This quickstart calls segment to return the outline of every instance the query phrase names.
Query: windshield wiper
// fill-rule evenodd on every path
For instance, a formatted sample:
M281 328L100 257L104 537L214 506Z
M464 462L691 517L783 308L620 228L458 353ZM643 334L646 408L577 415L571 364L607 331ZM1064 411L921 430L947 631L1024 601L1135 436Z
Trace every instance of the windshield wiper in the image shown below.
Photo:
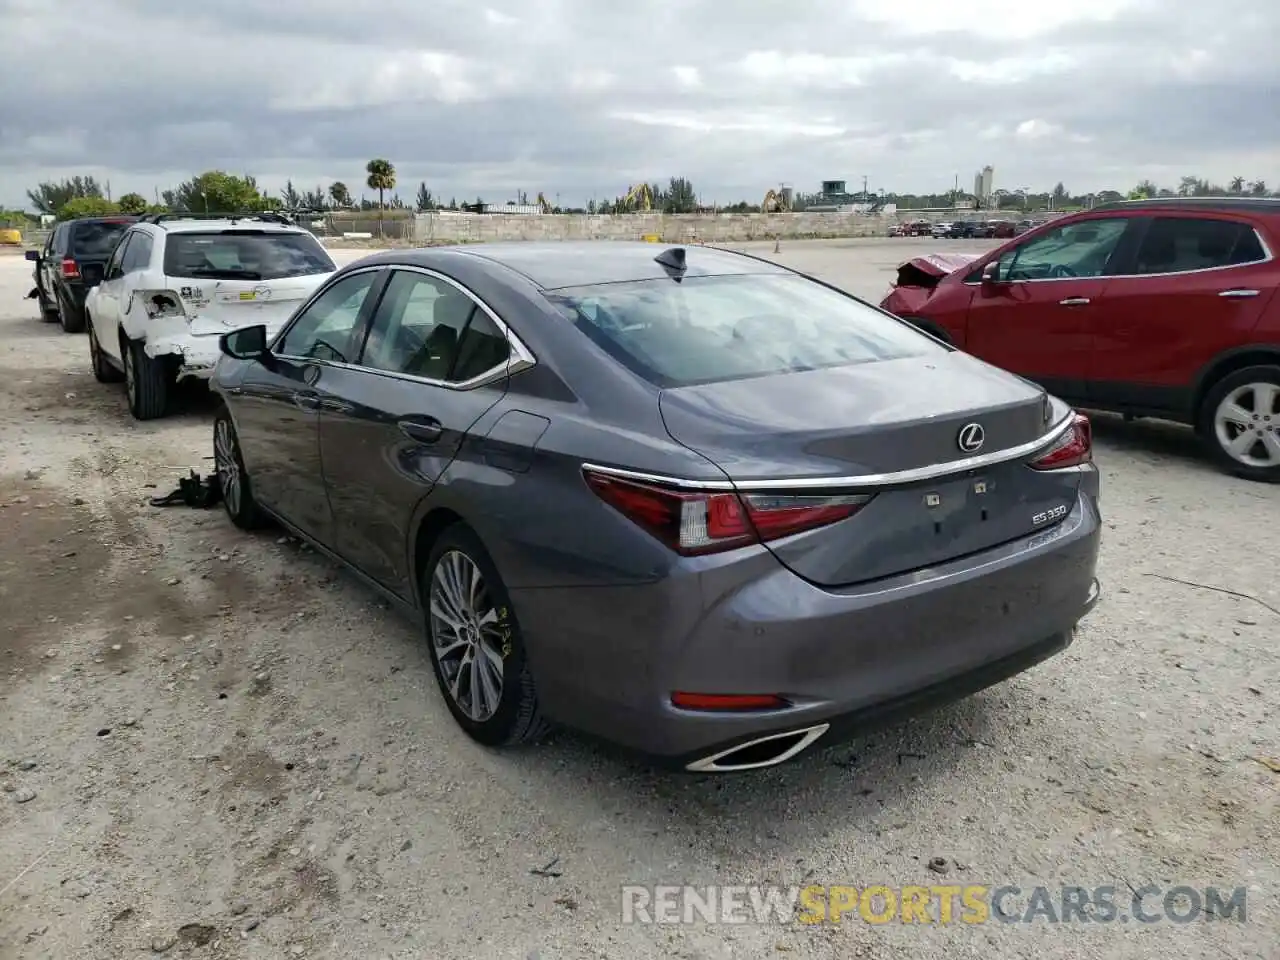
M193 269L185 271L188 276L205 278L228 279L261 280L261 273L253 271L236 269Z

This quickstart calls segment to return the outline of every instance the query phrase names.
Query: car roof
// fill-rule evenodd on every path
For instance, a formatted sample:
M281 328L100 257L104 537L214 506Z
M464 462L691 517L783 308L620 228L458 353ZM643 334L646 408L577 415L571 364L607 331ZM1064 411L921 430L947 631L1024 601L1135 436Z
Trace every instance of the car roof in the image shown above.
M117 214L95 217L81 217L66 221L59 225L73 228L80 224L120 223L125 225L129 225L137 222L139 217L132 215Z
M544 290L609 283L665 279L671 275L655 258L667 251L679 249L685 250L686 276L770 274L783 275L790 273L787 269L764 259L733 251L700 245L658 244L648 242L595 240L591 241L521 241L486 243L482 245L438 247L387 253L377 256L378 261L431 267L436 256L452 252L503 266L525 277Z
M1280 214L1280 198L1233 196L1213 197L1173 197L1115 201L1095 206L1089 212L1129 210L1180 210L1245 212L1259 214Z
M154 225L168 233L181 233L198 232L203 233L247 229L255 231L293 234L307 232L303 228L289 225L244 218L218 220L212 219L166 220Z

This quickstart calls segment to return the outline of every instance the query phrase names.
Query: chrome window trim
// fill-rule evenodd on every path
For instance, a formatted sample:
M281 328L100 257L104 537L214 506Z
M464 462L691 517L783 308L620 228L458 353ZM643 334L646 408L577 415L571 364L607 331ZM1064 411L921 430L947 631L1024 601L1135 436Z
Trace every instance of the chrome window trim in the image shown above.
M1253 224L1247 224L1263 250L1264 258L1237 264L1232 264L1188 270L1135 274L1106 274L1084 277L1039 278L1012 281L1008 283L1031 283L1064 282L1087 280L1141 279L1195 275L1264 265L1273 261L1275 256L1265 237ZM966 281L962 282L967 286L981 286L981 281ZM1196 217L1186 219L1212 219L1214 218ZM1240 223L1234 219L1226 222Z
M1074 423L1075 410L1068 410L1064 416L1040 437L1032 441L1002 450L932 465L887 473L824 477L776 478L736 481L728 480L694 480L584 462L581 468L622 479L695 490L737 491L826 489L847 487L860 489L888 487L926 481L1031 456L1058 441Z
M451 382L393 371L387 371L359 364L282 354L275 355L292 361L363 372L384 377L457 391L466 391L485 386L536 366L536 357L518 336L497 314L488 304L459 282L434 270L416 265L391 263L372 265L351 271L319 288L297 312L289 324L281 330L271 345L280 342L299 317L330 287L349 277L365 273L386 270L418 273L449 284L477 305L506 337L511 353L505 361L464 381Z

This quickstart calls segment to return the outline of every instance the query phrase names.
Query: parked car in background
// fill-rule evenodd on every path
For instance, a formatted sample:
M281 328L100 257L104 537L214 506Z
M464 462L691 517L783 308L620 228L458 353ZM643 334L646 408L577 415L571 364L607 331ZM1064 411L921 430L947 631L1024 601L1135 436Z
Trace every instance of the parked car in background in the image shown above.
M946 238L950 235L952 228L952 224L949 220L933 224L931 228L930 235L935 239L942 239Z
M1016 235L1016 227L1013 221L1001 219L992 219L985 222L982 228L981 235L985 238L1007 239Z
M1280 200L1236 197L1155 199L1112 203L1052 221L986 255L964 259L918 258L900 266L897 285L881 306L978 357L1030 379L1079 406L1177 420L1193 425L1211 453L1227 470L1250 479L1280 483L1280 267L1273 252L1280 248Z
M886 717L973 692L1061 650L1097 597L1098 489L1087 421L1039 388L953 349L851 296L765 260L710 248L658 248L641 242L526 242L384 252L347 266L326 282L273 338L262 325L227 334L211 385L226 405L214 422L214 450L227 513L241 527L277 519L423 618L440 692L461 728L485 745L533 740L550 720L582 729L694 770L711 772L769 766Z
M951 223L945 237L953 239L972 239L981 236L981 226L980 222L971 220L960 220Z
M99 280L106 262L120 237L137 218L130 216L84 218L58 223L51 232L42 250L28 250L25 258L34 262L33 277L35 285L27 297L37 300L45 320L58 321L64 331L74 333L85 330L84 302L88 292Z
M913 221L908 224L908 236L919 237L927 237L932 235L933 227L933 222L926 219Z
M99 382L125 381L131 413L139 420L165 416L173 384L187 377L208 379L220 355L219 336L237 327L261 324L274 334L297 308L337 267L312 234L277 214L206 217L168 214L146 216L130 226L111 253L102 280L85 299L92 369Z

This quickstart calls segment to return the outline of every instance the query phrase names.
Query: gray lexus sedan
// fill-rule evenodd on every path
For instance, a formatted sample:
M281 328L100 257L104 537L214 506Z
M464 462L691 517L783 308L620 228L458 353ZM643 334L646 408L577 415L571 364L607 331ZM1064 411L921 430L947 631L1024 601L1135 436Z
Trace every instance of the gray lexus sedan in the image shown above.
M535 740L552 722L589 732L692 771L721 772L770 766L892 718L982 690L1064 649L1098 596L1099 489L1088 420L1035 385L970 357L836 288L762 259L717 249L619 242L495 244L378 253L339 270L268 343L264 326L227 333L212 384L223 402L214 424L215 455L227 513L244 529L273 520L309 540L422 619L441 693L461 728L484 745Z

